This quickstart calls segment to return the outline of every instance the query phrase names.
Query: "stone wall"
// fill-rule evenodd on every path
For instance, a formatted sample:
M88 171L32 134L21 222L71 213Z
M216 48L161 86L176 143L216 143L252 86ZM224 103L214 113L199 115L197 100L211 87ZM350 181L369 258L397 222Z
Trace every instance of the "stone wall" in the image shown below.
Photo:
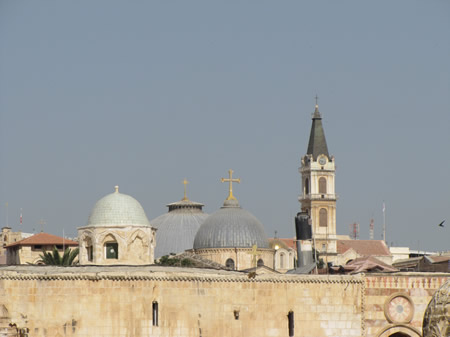
M38 337L87 336L203 336L288 336L288 311L294 312L295 336L313 337L330 336L363 336L363 296L364 283L362 276L278 276L262 275L250 280L244 273L195 269L160 267L73 267L68 268L21 266L0 269L0 304L4 305L10 316L11 322L30 329L30 336ZM158 302L158 326L154 326L153 305Z
M402 332L412 337L421 336L421 326L424 312L434 292L449 278L449 274L409 273L346 276L338 275L259 275L251 279L244 273L220 270L147 266L93 266L71 267L29 266L10 266L0 268L0 304L7 315L0 323L5 325L7 321L30 329L30 336L43 337L106 336L110 337L177 336L183 337L192 336L240 336L288 336L288 312L294 312L294 336L309 337L335 336L346 337L352 336L385 337L395 332ZM396 313L403 313L396 306L400 304L404 306L405 316L391 317ZM157 304L158 323L153 313ZM409 302L414 310L406 309ZM0 332L7 328L0 325Z
M450 277L450 274L424 273L397 273L395 274L370 274L365 276L365 319L367 336L382 337L388 336L396 332L401 332L407 334L412 337L421 336L423 317L428 304L436 290L442 286Z

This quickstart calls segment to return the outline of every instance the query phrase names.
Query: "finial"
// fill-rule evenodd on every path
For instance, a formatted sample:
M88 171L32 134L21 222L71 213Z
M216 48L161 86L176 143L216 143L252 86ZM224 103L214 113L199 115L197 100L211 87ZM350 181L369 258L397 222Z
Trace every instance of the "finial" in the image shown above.
M317 94L316 93L315 99L316 103L315 106L315 110L313 116L313 118L321 118L320 111L319 113L318 100L319 98Z
M119 193L119 187L117 184L115 187L115 193Z
M186 179L186 177L183 181L184 187L184 196L182 200L183 201L189 201L189 200L186 195L187 184L189 183Z
M232 189L232 183L235 182L240 183L240 179L234 179L233 180L232 175L234 171L231 169L227 172L229 172L229 177L228 179L224 178L221 178L221 182L229 182L229 194L226 200L238 200L233 196Z

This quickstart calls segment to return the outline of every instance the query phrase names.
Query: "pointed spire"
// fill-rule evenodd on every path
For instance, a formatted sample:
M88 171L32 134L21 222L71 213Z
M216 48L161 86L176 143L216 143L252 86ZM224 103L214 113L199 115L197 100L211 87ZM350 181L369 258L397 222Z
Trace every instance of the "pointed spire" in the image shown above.
M321 115L319 111L318 100L319 98L316 93L315 100L316 100L315 109L313 116L313 118L321 118Z
M316 94L315 100L316 98L315 110L312 116L312 123L309 142L308 146L307 153L313 156L313 161L317 160L317 157L322 154L326 156L330 159L322 123L322 118L318 106L318 97Z

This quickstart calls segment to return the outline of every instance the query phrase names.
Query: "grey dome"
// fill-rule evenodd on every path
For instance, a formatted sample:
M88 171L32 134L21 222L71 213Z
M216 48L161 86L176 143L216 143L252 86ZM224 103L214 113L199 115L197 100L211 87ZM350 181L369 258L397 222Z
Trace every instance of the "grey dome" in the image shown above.
M116 192L109 194L97 201L92 210L89 217L87 226L103 226L101 227L131 225L150 226L150 224L144 210L139 202L131 196L124 194L118 192L118 188L116 185Z
M195 236L200 226L209 215L202 211L203 204L194 202L187 200L182 200L182 201L169 204L169 212L158 217L151 221L152 226L157 228L156 236L155 259L171 253L179 253L192 248Z
M263 226L259 220L249 212L241 208L236 200L226 200L223 207L208 217L201 226L195 237L193 249L216 248L250 248L255 244L260 248L270 248L266 233Z

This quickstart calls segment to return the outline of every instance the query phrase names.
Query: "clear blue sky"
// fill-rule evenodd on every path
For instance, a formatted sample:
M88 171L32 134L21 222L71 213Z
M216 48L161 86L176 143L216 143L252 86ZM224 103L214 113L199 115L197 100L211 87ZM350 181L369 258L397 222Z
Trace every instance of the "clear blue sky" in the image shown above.
M188 192L190 199L206 204L205 211L211 214L221 206L227 194L227 185L219 182L231 167L242 182L233 189L241 205L261 220L269 235L294 236L293 218L299 209L300 179L300 157L306 153L315 96L317 92L329 149L337 162L338 233L348 235L350 223L359 222L361 229L360 238L369 239L369 219L375 218L375 238L381 238L383 199L386 203L387 242L430 250L450 250L450 1L227 1L0 1L0 225L6 225L6 201L9 206L9 224L16 230L40 230L39 219L46 220L46 232L75 235L77 227L84 225L95 202L119 185L121 192L132 195L141 202L150 220L166 212L166 204L183 198L183 178L189 179ZM23 227L19 227L19 209L23 209ZM437 224L446 218L448 227L438 228Z

